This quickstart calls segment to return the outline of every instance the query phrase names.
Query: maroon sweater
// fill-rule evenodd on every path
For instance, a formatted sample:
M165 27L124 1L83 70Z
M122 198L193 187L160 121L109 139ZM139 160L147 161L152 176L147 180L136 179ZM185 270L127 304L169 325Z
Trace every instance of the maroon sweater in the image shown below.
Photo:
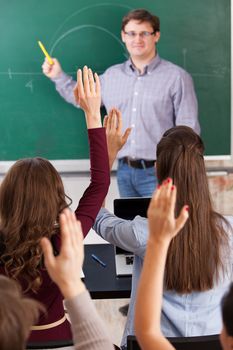
M90 185L88 186L79 202L79 203L75 212L77 219L81 221L84 237L85 237L92 226L104 200L107 194L110 181L109 163L108 159L106 139L105 128L97 128L93 129L89 129L88 133L90 149L91 177ZM37 325L49 324L61 319L64 315L63 302L63 297L59 289L54 282L52 282L46 270L41 270L42 284L37 293L30 291L26 295L41 302L46 306L47 311L47 315L42 315ZM47 330L39 330L32 331L30 336L29 341L33 342L72 339L72 336L69 322L67 321L58 326ZM58 234L54 240L56 246L56 250L60 251L60 235ZM0 273L4 273L4 267L0 267Z

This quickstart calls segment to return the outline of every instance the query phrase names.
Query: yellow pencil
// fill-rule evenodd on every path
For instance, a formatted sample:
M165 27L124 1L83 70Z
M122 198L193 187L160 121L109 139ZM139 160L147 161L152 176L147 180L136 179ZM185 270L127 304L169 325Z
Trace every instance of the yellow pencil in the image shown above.
M52 59L46 50L44 46L41 42L42 41L38 41L38 43L42 51L48 60L50 65L53 65L54 63Z

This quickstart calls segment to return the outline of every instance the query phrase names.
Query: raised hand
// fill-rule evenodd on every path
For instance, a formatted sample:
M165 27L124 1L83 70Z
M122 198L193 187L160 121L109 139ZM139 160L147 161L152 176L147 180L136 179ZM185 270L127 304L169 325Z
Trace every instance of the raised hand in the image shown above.
M52 280L57 284L65 298L71 298L81 293L85 288L85 287L80 278L81 271L84 257L83 238L81 226L80 222L76 220L75 214L68 209L64 209L60 216L60 224L62 244L60 253L56 258L54 255L52 246L50 242L47 238L42 238L41 245L44 255L44 260L46 268Z
M107 142L108 148L108 152L110 164L110 169L114 161L119 150L123 147L126 142L131 131L131 128L126 129L126 130L123 134L122 131L122 118L121 113L118 109L112 108L109 113L104 119L104 126L106 129Z
M185 223L188 217L188 206L186 205L183 207L178 217L175 218L176 190L176 186L172 185L172 181L169 177L168 179L164 181L162 185L158 187L154 193L149 206L147 213L148 218L149 222L150 240L169 241L181 230Z
M50 65L48 60L46 57L42 66L42 70L45 75L49 78L55 78L60 77L58 76L62 73L62 69L61 66L59 62L56 58L52 58L54 64Z
M160 325L162 301L162 294L164 287L164 272L168 248L171 240L183 227L188 217L188 207L184 205L177 219L175 218L176 188L172 183L172 179L167 179L156 190L152 198L147 212L149 223L149 238L147 243L147 247L142 270L138 286L135 310L135 329L137 338L142 349L152 350L156 349L165 350L175 350L166 338L162 334Z
M84 110L86 118L87 127L90 128L102 127L100 110L101 102L101 91L99 78L96 72L93 77L93 74L91 69L86 66L83 69L83 73L80 68L77 73L77 83L74 89L74 93L75 99L78 105Z

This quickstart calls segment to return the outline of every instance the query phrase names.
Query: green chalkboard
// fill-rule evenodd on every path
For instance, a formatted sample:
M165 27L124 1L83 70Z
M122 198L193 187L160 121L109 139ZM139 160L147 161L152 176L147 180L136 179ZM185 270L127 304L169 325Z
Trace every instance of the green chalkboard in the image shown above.
M64 1L46 0L0 0L0 126L1 130L0 147L0 160L14 160L21 157L40 155L52 159L84 159L88 157L87 135L82 111L78 110L64 101L56 92L53 85L41 72L41 65L44 60L36 40L41 40L53 56L58 58L64 70L74 76L77 68L87 64L99 73L103 72L110 65L123 62L126 56L124 47L120 40L120 28L122 16L134 8L144 7L159 16L161 20L161 38L158 48L160 56L185 68L193 77L198 98L202 135L206 144L206 155L230 155L231 145L230 127L231 123L230 110L230 0L155 0L111 0L107 1L87 0L70 0Z

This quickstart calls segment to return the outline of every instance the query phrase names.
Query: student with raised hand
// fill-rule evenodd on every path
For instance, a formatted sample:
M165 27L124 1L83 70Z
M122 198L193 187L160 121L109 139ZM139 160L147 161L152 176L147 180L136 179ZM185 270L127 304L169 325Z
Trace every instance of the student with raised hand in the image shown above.
M135 330L138 341L142 350L176 350L164 336L161 330L160 322L161 316L164 274L168 249L173 239L180 231L184 225L188 217L188 207L183 207L178 218L175 218L176 192L176 188L172 183L171 179L157 189L153 196L148 209L149 233L145 257L137 293L135 313ZM231 284L229 289L224 296L221 302L223 324L220 339L223 350L231 350L233 346L233 284Z
M38 324L31 329L30 342L71 339L70 325L65 316L62 302L63 298L58 288L51 280L43 264L42 253L39 242L43 236L51 240L55 254L60 252L60 234L58 218L62 210L71 204L67 202L61 177L49 161L42 158L19 159L10 169L3 180L0 189L0 273L4 274L17 280L21 285L25 294L43 303L47 310L47 315L41 315ZM100 86L98 76L94 78L90 69L84 66L83 73L78 70L78 83L75 89L75 95L85 112L90 147L91 181L80 200L75 213L76 217L80 220L84 236L88 233L91 227L107 193L110 182L110 178L105 129L101 126L100 105Z
M221 319L220 302L232 279L233 253L233 216L225 217L214 211L211 201L204 161L204 146L202 140L191 128L184 126L177 126L165 132L157 147L157 158L156 167L158 179L160 184L168 177L172 178L178 190L176 212L177 214L185 202L189 207L189 219L179 234L173 239L169 248L165 269L164 288L161 321L161 328L163 333L166 337L199 336L220 333L222 323ZM131 296L129 310L125 329L122 341L122 349L126 348L127 335L135 334L134 325L134 315L137 286L143 264L148 237L148 219L138 216L132 221L119 218L102 207L95 221L94 230L103 238L112 244L135 254L133 270Z
M44 255L45 266L51 278L57 285L60 289L65 299L65 306L69 314L70 318L74 342L74 346L75 350L110 350L114 348L108 335L109 333L106 327L102 322L98 314L87 290L80 277L84 257L83 240L80 222L77 221L75 216L69 209L65 209L60 215L60 219L61 237L62 241L60 254L54 257L53 248L48 238L42 238L41 244Z
M188 217L188 205L182 208L178 218L175 218L176 192L176 188L172 183L172 179L167 179L155 192L152 198L147 212L149 231L146 252L140 279L138 286L135 311L135 330L137 338L142 349L151 350L170 350L174 349L167 339L162 334L160 325L162 302L164 274L168 248L172 240L183 227Z

